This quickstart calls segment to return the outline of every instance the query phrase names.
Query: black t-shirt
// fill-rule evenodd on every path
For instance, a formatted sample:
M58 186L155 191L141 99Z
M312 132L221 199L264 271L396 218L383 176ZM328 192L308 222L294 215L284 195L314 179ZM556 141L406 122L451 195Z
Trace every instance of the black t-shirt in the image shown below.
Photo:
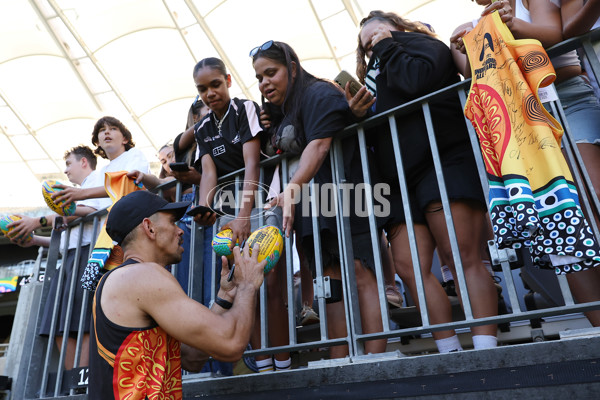
M341 132L353 119L343 92L329 82L317 81L308 87L304 93L301 104L301 113L299 123L294 126L294 130L298 130L298 142L302 149L313 140L333 137ZM359 151L356 138L352 137L342 141L342 149L344 156L344 169L347 182L357 184L363 182ZM312 235L312 228L313 224L310 207L307 214L303 214L302 204L297 204L294 228L299 237L304 238ZM346 193L350 196L350 221L352 234L362 233L368 230L368 218L358 217L353 212L355 195L353 189ZM333 182L330 159L328 154L314 178L315 183L321 185ZM328 217L319 214L319 226L321 231L337 232L335 217ZM287 114L277 127L275 136L280 135L294 123ZM332 196L319 199L319 204L325 201L332 202ZM272 143L278 140L267 140L267 143ZM334 206L330 204L327 209L332 210ZM269 148L264 151L268 154ZM316 194L320 196L321 190Z
M383 39L373 47L373 58L378 57L380 61L380 72L376 78L377 90L376 115L458 82L459 77L448 46L439 40L425 34L410 32L392 32L392 38ZM397 117L398 133L406 176L409 186L417 183L426 172L433 168L433 164L423 111L419 109ZM470 145L463 112L457 95L430 101L431 115L438 147L441 155L458 147L462 149ZM399 190L393 147L387 121L382 121L382 125L369 130L370 139L374 139L378 163L386 179L392 183L393 191Z
M343 130L347 124L349 115L349 111L348 104L342 92L328 82L321 81L317 81L305 90L301 105L301 120L302 126L298 127L305 145L316 139L320 139L332 137ZM279 128L278 132L292 123L286 115Z
M202 172L201 160L204 155L210 155L217 169L217 176L222 176L240 169L244 168L243 144L260 134L263 130L259 122L260 108L255 102L249 100L233 98L230 102L229 108L222 121L218 121L215 115L212 111L194 127L194 133L197 144L196 158L194 166L198 171Z

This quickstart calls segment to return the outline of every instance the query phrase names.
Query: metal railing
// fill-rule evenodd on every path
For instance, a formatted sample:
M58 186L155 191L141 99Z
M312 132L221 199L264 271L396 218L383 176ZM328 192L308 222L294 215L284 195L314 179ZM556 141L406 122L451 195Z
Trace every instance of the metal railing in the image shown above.
M270 298L265 285L260 289L259 297L261 344L259 348L247 351L246 356L319 349L342 344L348 345L350 358L365 355L364 342L369 340L398 338L411 335L423 335L442 330L468 328L480 325L507 323L582 312L600 308L600 302L575 304L564 275L557 277L564 304L542 309L525 310L521 308L512 271L514 255L491 246L492 262L497 264L504 279L512 312L483 318L474 318L464 273L445 184L435 137L430 108L430 103L451 96L458 97L464 107L470 79L430 94L346 128L333 142L330 153L332 176L337 192L334 198L336 210L336 224L345 309L346 336L334 338L329 336L327 328L326 301L330 294L328 289L329 277L324 276L319 226L315 201L311 202L316 276L314 282L314 292L320 312L317 337L311 340L300 340L295 308L291 238L285 238L286 269L288 345L269 347L267 304ZM455 265L463 308L464 319L442 324L431 324L425 305L419 313L421 324L393 330L385 294L382 261L379 249L379 234L373 213L369 214L370 237L374 256L378 297L383 325L383 331L365 334L362 330L355 274L350 222L341 199L343 195L340 185L346 182L344 174L344 160L348 155L342 152L342 140L357 138L365 184L371 184L365 135L367 129L387 124L391 133L407 226L417 291L415 295L421 305L427 304L427 294L424 289L415 234L396 123L396 118L418 110L422 112L425 119ZM48 256L45 282L39 284L38 306L33 307L29 322L31 327L23 341L32 344L23 355L20 373L27 378L21 380L14 392L24 398L56 397L67 388L74 395L76 387L86 387L86 372L77 366L82 347L85 304L90 301L89 294L85 293L79 321L75 359L75 372L63 369L68 334L62 337L62 351L56 351L55 341L60 312L58 305L62 291L67 289L71 295L66 310L66 332L72 318L73 302L78 268L76 255L70 287L65 288L64 268L56 269L61 232L53 230ZM567 157L574 167L573 174L577 186L592 194L591 201L581 195L582 207L588 216L600 211L600 205L578 150L569 134L569 129L560 102L556 101L550 105L552 112L563 125L566 132L563 142ZM191 245L189 296L199 298L194 288L202 288L202 268L211 268L212 276L217 276L214 252L211 265L203 265L202 251L204 239L202 231L193 224ZM600 31L594 31L584 36L566 41L548 50L551 55L560 54L572 49L582 47L589 58L596 76L600 76L600 65L591 47L590 40L597 41ZM52 280L58 280L58 288L53 310L50 337L37 336ZM283 188L288 184L291 159L277 155L260 163L260 180L262 184L266 169L280 164ZM487 199L487 178L476 135L469 121L465 119L476 160L482 187ZM92 223L96 238L107 210L101 210L69 224L66 237L71 229L86 223ZM221 177L220 181L234 180L238 184L243 178L244 170ZM181 196L180 184L174 181L157 188L158 193L177 184L177 199ZM588 218L596 238L600 240L599 228L593 218ZM217 288L213 278L211 285L211 299L215 297ZM366 196L367 207L373 210L373 197ZM199 375L184 375L184 384L187 379L198 379ZM62 253L67 254L69 243L66 239ZM77 254L82 247L79 242L76 247ZM314 182L310 183L311 190L315 190ZM263 207L259 199L258 207Z

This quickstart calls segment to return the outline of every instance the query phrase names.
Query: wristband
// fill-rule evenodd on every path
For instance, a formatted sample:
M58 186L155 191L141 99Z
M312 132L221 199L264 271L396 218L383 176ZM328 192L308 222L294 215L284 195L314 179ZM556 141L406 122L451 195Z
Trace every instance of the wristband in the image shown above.
M215 299L215 303L219 305L221 307L225 309L230 309L233 305L233 303L221 298L217 296Z

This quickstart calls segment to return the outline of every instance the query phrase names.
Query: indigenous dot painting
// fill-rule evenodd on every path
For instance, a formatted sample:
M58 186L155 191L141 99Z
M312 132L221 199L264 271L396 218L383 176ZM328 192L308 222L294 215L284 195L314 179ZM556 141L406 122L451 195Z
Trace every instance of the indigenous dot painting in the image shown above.
M524 246L530 251L534 264L543 268L552 268L558 274L583 270L600 265L600 249L582 212L576 188L560 147L563 128L543 107L538 96L539 87L550 85L555 78L554 70L546 53L538 40L515 40L497 13L493 12L480 20L476 27L463 38L471 66L473 79L464 113L472 123L478 136L489 183L489 211L498 248L519 248Z

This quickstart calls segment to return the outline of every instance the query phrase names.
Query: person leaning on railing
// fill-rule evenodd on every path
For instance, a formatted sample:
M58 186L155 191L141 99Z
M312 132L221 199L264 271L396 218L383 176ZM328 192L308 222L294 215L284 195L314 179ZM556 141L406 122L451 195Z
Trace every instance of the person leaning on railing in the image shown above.
M205 118L195 125L194 134L197 144L195 168L203 174L199 190L198 205L212 207L218 191L235 195L235 182L225 182L217 187L218 179L240 169L244 170L242 189L238 192L242 195L235 201L240 205L237 211L225 200L220 210L227 214L217 219L215 213L200 214L194 217L196 223L219 230L232 229L232 247L236 242L243 243L253 231L259 227L258 209L254 208L260 173L259 163L261 159L260 144L264 132L259 120L260 107L255 102L246 99L230 98L231 79L222 60L211 57L202 60L195 65L193 72L194 83L203 102L208 105L209 112ZM286 320L286 312L284 304L285 270L283 256L275 270L266 277L270 344L274 347L287 345L289 341ZM260 371L267 371L275 369L290 369L291 361L289 351L273 355L261 355L255 357ZM264 223L282 228L280 210L272 210L264 215ZM260 347L260 333L258 322L251 338L251 345L255 348ZM256 318L260 321L260 311L257 307Z
M327 305L327 315L329 338L347 337L341 276L341 261L335 217L327 217L323 211L326 207L335 210L331 200L322 196L318 199L319 209L316 216L320 231L320 244L315 244L313 233L313 218L309 210L304 211L301 202L293 202L308 194L307 185L314 179L316 189L312 196L320 196L322 185L329 185L333 182L329 152L334 137L342 132L352 119L342 91L334 83L315 77L303 68L295 51L286 43L270 40L251 50L250 55L264 102L260 117L269 134L262 150L268 155L282 153L289 156L290 163L295 169L286 187L280 187L284 177L276 173L270 186L275 196L266 207L279 206L283 208L283 226L287 237L295 230L296 240L301 241L312 275L316 276L317 255L321 256L323 274L331 277L332 293ZM349 267L355 270L358 295L363 332L368 333L380 332L383 328L374 269L374 260L367 218L358 218L354 205L355 191L350 189L350 223L354 261ZM356 138L342 141L346 182L357 188L359 183L363 182ZM365 342L365 353L377 353L385 351L387 340L379 339ZM330 358L345 357L348 353L348 346L333 346L330 350Z
M358 118L380 113L460 81L449 50L427 27L408 21L393 13L372 10L369 15L361 21L357 52L357 74L360 82L365 84L353 98L347 86L346 95L352 110ZM430 102L433 124L467 285L475 319L497 315L497 294L489 273L482 263L481 244L486 208L462 112L457 98L447 98ZM429 316L432 324L451 322L452 318L449 300L436 277L431 272L433 252L436 247L442 260L451 270L456 282L456 271L427 134L423 111L419 109L396 118L400 147L408 190ZM396 163L390 130L384 125L371 130L367 134L373 142L380 171L391 187L392 218L386 227L397 272L419 307L407 227L401 200ZM472 326L474 348L496 347L496 325ZM432 332L440 353L462 349L454 330Z

